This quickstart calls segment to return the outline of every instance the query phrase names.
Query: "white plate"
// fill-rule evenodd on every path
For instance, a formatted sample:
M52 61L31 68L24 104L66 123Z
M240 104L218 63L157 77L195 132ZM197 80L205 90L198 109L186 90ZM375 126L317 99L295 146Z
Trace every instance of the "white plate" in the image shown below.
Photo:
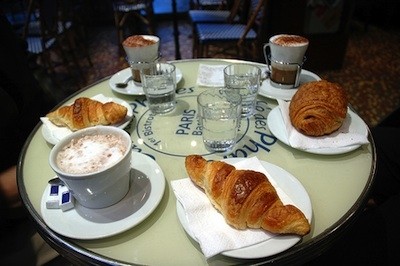
M278 105L273 109L269 112L267 119L267 123L270 130L272 134L276 137L282 142L289 146L291 146L288 139L286 135L286 129L282 115ZM309 153L324 155L330 155L343 154L354 150L362 146L358 144L349 146L333 148L307 149L302 150ZM348 113L350 116L351 121L349 131L358 133L363 134L367 134L367 127L363 120L355 113L348 108Z
M270 98L275 99L290 100L297 91L297 88L289 89L282 89L273 87L270 83L270 79L265 79L267 80L264 80L260 88L259 93L261 95ZM300 85L309 82L318 80L322 79L317 75L309 71L303 69L301 72L300 77Z
M132 151L131 187L126 196L118 203L109 207L101 209L89 209L82 206L76 201L74 209L64 212L60 209L46 209L46 196L51 185L47 186L42 197L41 204L41 210L42 216L46 224L54 231L64 236L76 239L98 239L112 236L127 230L139 224L153 212L160 202L163 196L165 188L165 179L162 171L158 164L152 159L146 155Z
M124 82L128 77L132 76L132 73L130 68L128 67L118 72L111 77L109 81L109 85L113 91L114 91L121 94L128 95L144 95L144 92L142 86L138 85L132 80L129 81L127 87L125 88L118 88L114 85L119 82ZM177 84L181 81L183 76L181 70L178 68L176 68L176 82Z
M310 222L312 218L312 210L311 201L307 192L300 182L292 175L283 169L277 166L261 160L263 166L274 179L279 187L291 198L296 205L304 214ZM276 254L286 250L294 245L301 240L301 237L296 235L279 235L264 242L244 248L223 252L223 255L235 258L250 259L262 258ZM178 217L185 231L195 240L196 240L192 234L188 226L188 222L182 205L177 200L177 211ZM240 158L229 158L229 159L222 160L228 163L233 164L243 159Z
M41 118L43 123L42 128L42 134L45 140L49 143L53 145L57 144L62 138L72 133L72 131L67 127L59 127L51 123L48 118ZM112 101L119 104L124 105L127 109L127 114L124 120L117 124L111 125L118 127L122 129L126 127L129 124L133 117L133 111L131 106L127 102L117 98L107 97L101 94L91 97L91 99L97 100L103 103ZM69 103L70 106L73 103Z

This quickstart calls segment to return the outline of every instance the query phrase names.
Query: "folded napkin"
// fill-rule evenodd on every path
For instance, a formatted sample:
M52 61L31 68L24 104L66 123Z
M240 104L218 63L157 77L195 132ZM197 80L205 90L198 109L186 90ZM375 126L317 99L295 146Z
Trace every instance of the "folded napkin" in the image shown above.
M212 65L200 64L199 67L197 80L197 84L201 86L214 87L221 87L225 86L223 69L228 65Z
M232 227L227 224L223 216L214 208L202 189L200 189L188 178L176 180L170 182L177 199L183 207L185 212L191 234L200 245L202 251L207 259L222 252L241 248L259 243L265 241L274 237L276 235L261 229L253 229L239 230ZM238 169L247 169L262 172L266 175L273 186L275 187L280 198L284 204L291 204L295 205L285 192L280 189L273 178L267 172L267 171L256 157L252 157L241 161L233 165Z
M40 120L42 121L43 125L45 128L46 135L46 139L49 139L51 143L55 144L63 138L72 133L72 131L67 127L61 127L57 126L50 121L47 117L41 117Z
M286 135L290 145L295 148L307 150L308 149L333 148L337 148L349 146L354 145L359 145L368 144L369 142L367 137L368 133L367 126L361 129L351 127L351 117L348 113L341 127L336 131L331 134L324 136L316 137L312 137L302 134L295 129L292 125L289 115L289 108L290 102L278 99L279 106L286 129Z

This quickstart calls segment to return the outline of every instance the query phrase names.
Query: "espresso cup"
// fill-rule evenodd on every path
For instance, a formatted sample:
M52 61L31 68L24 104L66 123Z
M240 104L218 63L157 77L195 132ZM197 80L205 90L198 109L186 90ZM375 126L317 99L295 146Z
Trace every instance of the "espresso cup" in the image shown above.
M50 153L49 162L52 169L68 188L75 199L83 206L89 208L104 208L112 205L118 202L127 194L130 184L130 179L132 148L132 142L129 134L120 128L109 126L96 126L77 131L64 138L53 147Z
M272 86L280 88L286 88L288 89L299 86L300 73L305 59L305 54L309 44L309 41L304 37L296 35L281 34L273 36L269 39L269 43L265 44L263 48L264 56L271 73L270 80ZM269 54L267 51L269 47Z

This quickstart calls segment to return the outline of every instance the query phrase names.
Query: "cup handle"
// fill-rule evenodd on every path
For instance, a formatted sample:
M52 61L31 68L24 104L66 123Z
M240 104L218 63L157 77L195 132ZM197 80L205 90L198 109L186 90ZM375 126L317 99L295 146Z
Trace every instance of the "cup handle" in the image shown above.
M268 57L269 57L266 50L267 50L267 49L270 45L271 44L268 43L264 44L263 48L263 52L265 60L267 64L268 66L269 64L269 62Z
M299 85L300 81L300 76L302 68L303 65L306 60L306 56L304 56L303 61L301 64L297 64L297 69L295 82L294 86L296 89Z
M297 69L295 81L294 88L297 88L299 86L300 80L300 76L301 70L302 68L300 64L297 64Z

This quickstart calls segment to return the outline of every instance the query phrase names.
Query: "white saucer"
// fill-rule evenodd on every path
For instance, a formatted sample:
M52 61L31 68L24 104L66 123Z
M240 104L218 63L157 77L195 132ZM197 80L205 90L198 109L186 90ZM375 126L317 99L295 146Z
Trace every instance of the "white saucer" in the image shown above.
M119 82L123 82L132 75L132 73L130 67L128 67L118 72L111 77L109 81L109 86L110 86L112 90L118 93L126 95L144 95L143 87L137 84L132 80L128 81L128 86L125 88L118 88L114 85ZM176 82L177 84L182 80L183 76L182 71L178 68L176 68Z
M290 100L297 91L298 88L286 89L282 89L273 87L270 83L270 79L265 79L267 80L264 80L260 88L259 93L261 95L270 98L275 99ZM317 75L309 71L303 69L301 72L300 77L300 85L312 81L321 80L321 78Z
M61 139L73 132L67 127L61 127L57 126L50 122L50 120L46 117L42 117L41 120L43 122L42 129L42 134L45 140L49 143L53 145L57 144ZM117 98L107 97L101 94L91 97L91 99L96 100L103 103L112 101L119 104L124 105L127 109L127 114L124 120L117 124L112 125L123 129L129 124L133 117L133 111L131 106L127 102ZM71 105L71 103L65 105Z
M132 151L131 187L127 194L121 201L114 205L103 209L89 209L82 206L76 201L74 209L64 212L60 209L46 209L46 196L51 185L47 186L42 197L41 204L41 213L45 222L51 229L60 234L70 238L87 240L92 239L98 239L112 236L127 230L137 225L147 218L155 209L160 202L163 196L165 188L165 179L162 171L158 164L152 159L146 155Z
M273 109L269 112L267 119L267 123L270 130L272 134L282 142L289 146L291 146L287 137L286 133L286 129L282 115L279 106L278 106ZM310 153L324 155L330 155L343 154L354 150L360 147L360 144L334 148L305 149L303 151ZM364 121L355 113L348 108L348 113L349 117L346 119L350 119L350 124L349 131L366 135L368 134L368 130L366 125Z
M311 201L307 192L301 183L292 175L280 167L264 161L260 161L263 166L274 179L279 187L291 198L296 205L304 214L310 222L312 218L312 208ZM301 240L301 237L297 235L279 235L264 242L244 248L223 252L223 255L235 258L250 259L262 258L276 254L288 249ZM177 213L179 220L187 234L195 240L196 240L192 234L188 226L188 222L182 205L177 200ZM240 158L229 158L229 159L222 160L228 163L233 164L243 159Z

